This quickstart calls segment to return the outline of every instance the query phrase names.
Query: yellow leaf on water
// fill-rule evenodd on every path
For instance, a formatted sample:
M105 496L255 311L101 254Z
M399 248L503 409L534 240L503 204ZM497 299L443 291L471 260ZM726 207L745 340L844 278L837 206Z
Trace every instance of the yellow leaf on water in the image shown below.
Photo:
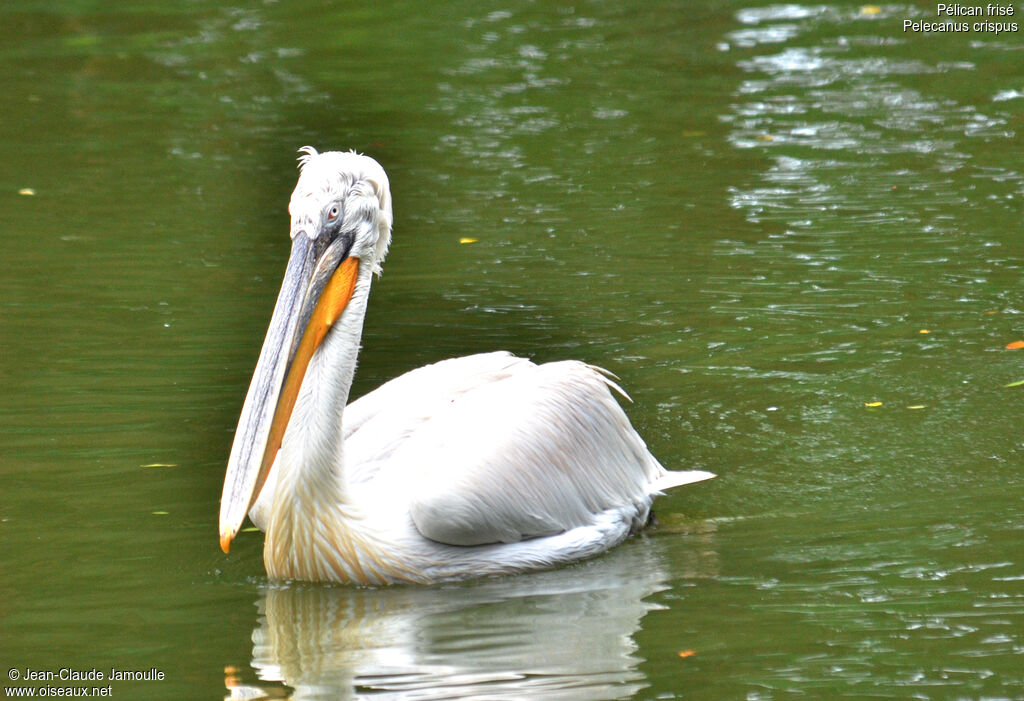
M177 464L165 463L152 463L148 464L140 465L140 467L145 468L156 468L177 467Z
M911 405L906 408L912 410L917 410L924 409L926 405Z
M867 5L860 8L860 14L865 15L876 15L881 13L881 8L876 5Z
M470 244L475 243L479 240L476 238L468 237L464 237L459 239L459 244Z
M864 407L878 407L882 406L883 403L880 401L877 401L873 402L865 403Z
M692 657L696 655L696 651L691 649L686 649L688 650L683 650L678 653L679 658L687 658Z
M169 515L169 511L152 511L151 514L154 515Z
M930 330L928 329L920 329L919 332L921 334L930 334Z
M1015 350L1024 348L1024 340L1017 340L1006 345L1005 348L1011 350Z
M28 196L34 196L37 192L31 188L21 188L18 192L19 195Z

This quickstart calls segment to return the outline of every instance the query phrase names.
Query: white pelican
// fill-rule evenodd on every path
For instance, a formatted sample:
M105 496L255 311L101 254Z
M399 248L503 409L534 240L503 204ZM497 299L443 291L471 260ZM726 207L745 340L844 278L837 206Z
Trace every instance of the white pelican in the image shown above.
M323 152L305 146L299 159L301 172L290 202L292 249L269 328L241 414L227 468L220 510L220 543L226 553L247 513L265 535L264 563L271 579L360 583L433 582L546 568L606 551L645 525L653 498L662 490L714 477L705 471L670 472L661 467L629 422L610 390L622 391L599 369L574 360L537 365L502 351L450 359L406 373L347 406L373 273L378 273L391 239L392 209L388 178L376 160L351 152Z

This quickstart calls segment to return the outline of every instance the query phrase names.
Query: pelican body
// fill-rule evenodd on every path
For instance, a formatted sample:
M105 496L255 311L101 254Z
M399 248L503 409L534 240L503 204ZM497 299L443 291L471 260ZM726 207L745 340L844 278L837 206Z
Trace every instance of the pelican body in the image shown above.
M538 365L502 351L446 360L408 372L348 405L371 282L389 248L392 226L391 194L386 173L374 159L354 153L325 152L305 147L300 158L300 176L289 205L292 247L281 289L242 411L229 458L220 509L220 541L225 553L247 514L265 532L264 561L270 579L377 584L400 582L427 583L547 568L602 553L646 525L653 498L665 489L714 477L705 471L668 472L653 457L612 394L620 389L598 368L573 360Z

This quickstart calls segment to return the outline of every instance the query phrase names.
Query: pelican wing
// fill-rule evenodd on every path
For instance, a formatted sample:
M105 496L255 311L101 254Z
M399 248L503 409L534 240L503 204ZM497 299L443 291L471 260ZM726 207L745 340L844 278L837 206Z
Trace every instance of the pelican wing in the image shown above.
M466 391L430 416L393 451L388 462L396 472L379 476L393 484L397 479L405 486L411 519L422 536L450 545L476 545L514 541L555 534L591 523L611 510L642 525L654 493L662 486L707 478L708 473L690 473L687 479L665 480L668 475L688 473L667 473L647 449L612 395L608 379L592 366L573 361L535 365L526 361L508 367L503 377Z
M415 369L389 381L349 404L345 410L343 427L345 440L346 478L350 484L366 482L376 476L378 470L405 443L436 415L474 390L513 376L527 367L535 367L532 362L503 351L499 351L443 360Z

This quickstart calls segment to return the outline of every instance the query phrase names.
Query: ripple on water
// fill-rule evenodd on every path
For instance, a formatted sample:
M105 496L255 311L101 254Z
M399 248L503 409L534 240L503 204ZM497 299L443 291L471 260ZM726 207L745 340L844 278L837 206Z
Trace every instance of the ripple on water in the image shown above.
M995 531L973 523L963 498L941 499L941 505L957 516L922 530L921 518L930 513L930 505L908 502L894 510L867 508L844 514L810 511L719 523L718 547L738 550L720 554L725 562L735 562L748 542L760 542L766 532L774 534L770 546L747 553L741 574L720 576L717 585L734 592L714 593L716 601L752 599L752 614L764 627L749 644L759 651L756 684L775 694L796 684L806 692L815 687L835 689L836 680L844 681L850 694L891 693L898 687L921 692L930 687L973 689L1013 688L1024 681L1018 662L1024 647L1024 594L1019 589L1020 564L1001 553L1004 536L1020 530L1019 520L1011 516L1014 499L997 499L1003 517ZM772 657L771 622L791 633L789 649L796 655Z

